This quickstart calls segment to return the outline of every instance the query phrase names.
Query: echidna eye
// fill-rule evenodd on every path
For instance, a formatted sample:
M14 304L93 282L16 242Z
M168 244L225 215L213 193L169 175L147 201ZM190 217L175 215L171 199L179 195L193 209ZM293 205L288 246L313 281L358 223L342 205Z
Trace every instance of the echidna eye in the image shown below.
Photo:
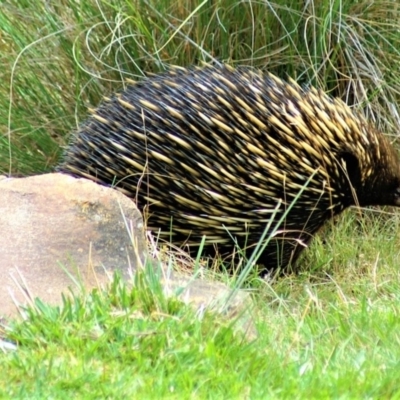
M400 187L398 186L394 189L393 194L393 204L396 206L400 206Z

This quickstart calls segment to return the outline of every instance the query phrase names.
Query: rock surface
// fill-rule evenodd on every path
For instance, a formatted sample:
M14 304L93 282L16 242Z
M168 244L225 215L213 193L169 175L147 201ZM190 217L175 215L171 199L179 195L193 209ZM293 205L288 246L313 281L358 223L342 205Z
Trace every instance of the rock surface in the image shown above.
M144 233L142 216L132 201L116 190L98 185L92 181L55 173L25 178L0 178L0 324L22 311L15 305L28 305L36 296L46 303L61 304L61 293L80 292L82 288L104 287L109 283L114 271L119 270L124 278L129 278L135 270L144 264L147 256L147 244ZM234 291L221 283L200 279L164 269L162 284L165 295L178 297L181 301L191 304L200 314L206 309L211 309L233 318L239 317L241 329L254 336L255 331L249 311L251 307L251 299L248 293L241 291Z
M144 262L147 248L141 215L132 201L122 194L110 188L106 188L86 179L78 179L62 174L48 174L24 178L0 178L0 317L15 314L16 310L15 303L26 304L29 297L40 297L43 301L53 304L60 303L61 293L78 287L76 280L89 288L108 281L107 273L119 269L123 276L129 276L130 269L135 270L139 262Z
M186 275L174 273L172 274L164 273L164 277L161 282L165 296L175 296L185 303L189 304L195 308L198 314L202 314L205 310L209 310L223 314L226 317L236 321L235 327L245 333L249 339L253 339L257 337L257 330L254 323L253 313L254 309L250 292L244 290L232 289L222 283L204 279L196 279Z

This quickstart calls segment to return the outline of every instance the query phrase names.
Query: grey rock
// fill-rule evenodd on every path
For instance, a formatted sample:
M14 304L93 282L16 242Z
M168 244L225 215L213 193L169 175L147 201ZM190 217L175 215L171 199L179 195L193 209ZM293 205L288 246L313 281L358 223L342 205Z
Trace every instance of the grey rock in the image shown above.
M132 272L145 261L147 250L142 218L133 201L117 191L97 184L85 179L78 179L62 174L48 174L23 178L0 178L0 316L16 315L16 304L27 304L33 297L40 297L42 301L54 304L60 303L61 294L76 289L81 285L90 288L109 281L109 277L116 270L120 270L124 277L129 277Z

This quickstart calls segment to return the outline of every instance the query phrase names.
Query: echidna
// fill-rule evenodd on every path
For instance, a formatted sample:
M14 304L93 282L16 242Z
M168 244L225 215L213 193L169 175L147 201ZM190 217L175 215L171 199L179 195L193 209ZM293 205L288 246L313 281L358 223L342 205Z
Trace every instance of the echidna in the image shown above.
M259 261L266 269L285 268L294 262L305 245L325 221L352 205L400 205L400 161L394 149L385 136L369 125L361 115L354 112L340 100L331 98L315 88L302 88L293 81L285 82L270 74L242 68L224 66L176 70L129 85L126 90L105 101L81 127L58 170L76 176L85 177L107 185L112 184L137 201L140 208L148 207L148 228L161 229L168 239L180 244L199 245L206 234L207 252L217 243L220 254L232 253L236 242L239 247L252 251L266 229L268 243Z

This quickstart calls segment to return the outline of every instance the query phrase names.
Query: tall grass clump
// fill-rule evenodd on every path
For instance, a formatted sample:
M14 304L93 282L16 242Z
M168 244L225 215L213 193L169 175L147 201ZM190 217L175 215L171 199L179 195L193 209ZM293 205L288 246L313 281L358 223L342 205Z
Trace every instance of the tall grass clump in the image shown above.
M86 115L88 107L97 105L102 97L123 87L125 78L137 79L148 73L162 71L170 65L187 66L204 62L249 65L270 71L284 78L293 77L303 84L312 84L342 98L351 105L362 109L380 129L393 134L398 123L397 103L400 86L398 69L400 49L399 10L389 1L362 2L356 1L281 1L269 2L220 0L199 2L187 0L169 1L130 1L118 0L111 2L90 0L57 2L27 1L4 1L0 10L0 43L2 68L0 86L0 171L7 174L22 175L51 170L60 156L60 146L66 144L70 133Z

